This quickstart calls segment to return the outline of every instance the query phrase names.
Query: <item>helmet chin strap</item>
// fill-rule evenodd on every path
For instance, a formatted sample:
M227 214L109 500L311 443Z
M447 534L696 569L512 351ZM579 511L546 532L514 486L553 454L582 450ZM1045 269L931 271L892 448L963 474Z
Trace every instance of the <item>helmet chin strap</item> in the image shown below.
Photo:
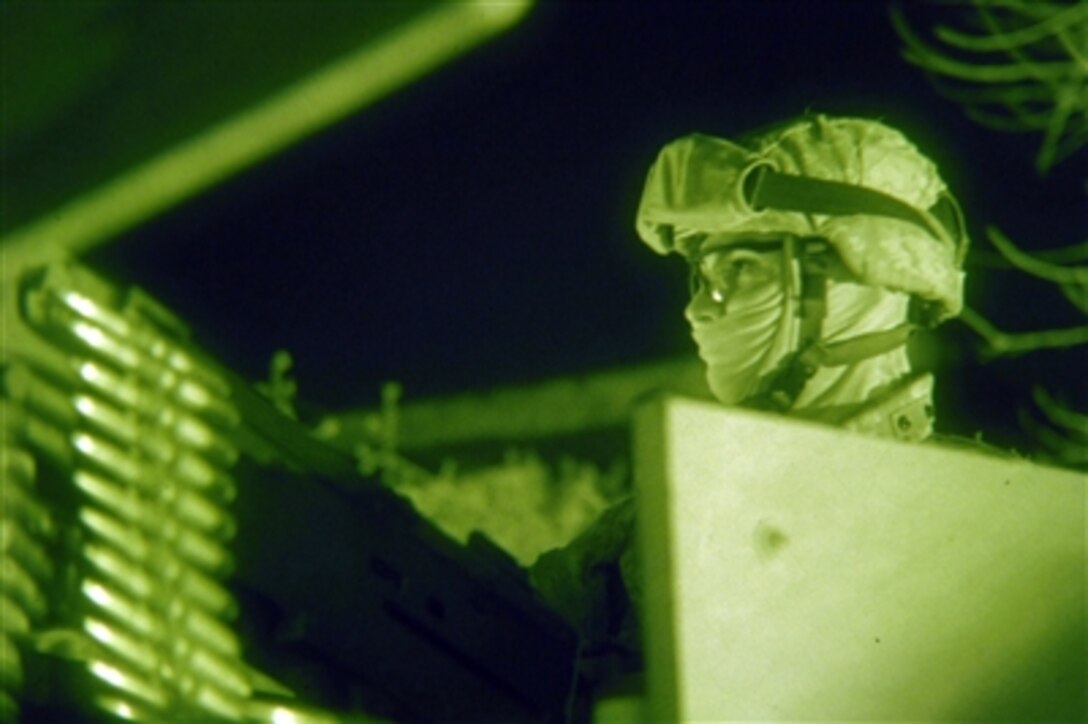
M747 408L785 412L791 408L808 382L820 367L844 366L891 351L905 344L918 326L908 322L887 330L865 334L833 343L821 341L823 323L827 313L827 278L830 267L830 248L827 242L817 237L788 239L785 246L787 260L791 266L795 263L799 266L799 298L796 307L800 321L796 351L786 356L778 366L762 378L756 392L741 404Z

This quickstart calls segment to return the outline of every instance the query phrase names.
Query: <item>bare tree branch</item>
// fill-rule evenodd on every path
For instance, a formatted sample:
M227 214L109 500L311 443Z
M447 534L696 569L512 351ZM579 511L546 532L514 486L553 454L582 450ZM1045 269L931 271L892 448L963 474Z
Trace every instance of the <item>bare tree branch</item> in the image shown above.
M1070 431L1082 438L1084 442L1088 442L1088 414L1078 412L1056 401L1051 395L1048 390L1041 386L1036 386L1033 390L1033 399L1036 404L1052 424Z
M1051 61L1033 64L1028 66L1018 63L981 65L976 63L956 60L942 54L924 45L919 39L905 55L907 60L926 69L959 79L983 83L1007 83L1032 79L1039 80L1058 80L1073 76L1067 61Z
M1088 241L1050 249L1042 250L1033 250L1032 255L1035 259L1048 263L1057 265L1072 264L1088 261ZM1010 262L1002 256L972 249L972 258L976 257L988 266L1008 268L1012 266Z
M1088 285L1088 266L1081 266L1069 267L1040 260L1022 251L998 229L989 225L986 229L987 236L991 242L1006 259L1016 267L1034 276L1061 284Z
M1025 410L1021 409L1018 415L1019 423L1023 430L1053 454L1056 461L1066 465L1081 466L1088 464L1088 446L1081 441L1074 440L1038 421Z
M981 353L984 359L1022 354L1042 349L1068 348L1088 343L1088 325L1061 329L1050 329L1019 333L1009 333L1001 330L971 308L965 307L958 318L986 342L986 347Z
M1077 309L1088 316L1088 286L1080 285L1065 284L1060 286L1061 291L1064 297Z
M1042 131L1041 144L1034 163L1041 175L1088 142L1084 121L1088 108L1088 64L1085 39L1088 35L1088 4L1063 5L1021 0L973 0L974 20L983 27L976 33L945 25L932 29L930 40L925 40L911 28L900 4L891 5L891 20L904 45L903 58L927 71L941 93L960 104L971 120L995 130L1011 132Z
M969 35L944 26L935 29L936 36L949 45L965 50L980 52L1004 51L1010 48L1028 45L1047 39L1077 23L1088 19L1088 5L1074 5L1065 10L1045 17L1035 24L1012 31L990 36Z

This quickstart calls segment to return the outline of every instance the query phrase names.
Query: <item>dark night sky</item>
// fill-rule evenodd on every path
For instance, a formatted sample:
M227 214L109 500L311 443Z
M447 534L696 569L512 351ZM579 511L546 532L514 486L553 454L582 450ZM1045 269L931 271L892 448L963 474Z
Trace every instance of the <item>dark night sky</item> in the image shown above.
M727 136L806 110L877 117L904 130L936 161L965 208L977 245L985 223L996 223L1031 248L1076 242L1076 185L1067 166L1041 181L1031 168L1036 139L996 134L973 125L955 105L939 97L921 71L904 62L883 2L864 0L758 2L544 2L510 33L374 107L129 234L93 257L102 268L151 290L191 324L199 342L249 378L262 377L271 351L283 346L294 354L303 398L334 410L374 403L383 380L400 380L409 398L509 384L692 353L683 319L684 273L676 260L664 261L639 245L631 224L643 177L659 146L693 130ZM958 327L939 337L946 382L941 396L969 423L1012 413L1024 368L998 361L978 371L967 365L973 339ZM1012 327L1026 327L1063 310L1063 300L1043 287L1020 288L991 273L989 281L972 284L968 299ZM1069 357L1026 363L1034 374ZM1040 304L1023 304L1025 292Z

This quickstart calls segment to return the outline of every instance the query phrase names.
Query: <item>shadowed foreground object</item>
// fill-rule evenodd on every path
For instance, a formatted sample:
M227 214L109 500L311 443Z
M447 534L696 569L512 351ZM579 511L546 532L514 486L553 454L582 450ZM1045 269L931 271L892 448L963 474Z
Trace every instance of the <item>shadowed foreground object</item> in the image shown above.
M128 309L120 313L102 299L108 291L72 269L59 267L24 276L19 302L25 342L4 367L4 448L12 471L28 458L42 478L33 500L48 512L59 530L50 558L57 570L31 569L30 581L46 592L40 605L28 606L29 596L15 597L49 628L25 627L18 639L22 651L42 651L82 661L95 681L91 704L120 718L148 720L172 711L191 716L241 717L252 692L237 638L226 623L237 609L222 580L232 561L226 546L235 526L226 506L237 493L229 470L239 455L230 432L240 421L225 380L154 326L151 302L130 296ZM5 534L21 517L5 508ZM5 569L5 588L19 592ZM26 546L12 546L17 556Z
M204 720L320 722L381 716L402 720L493 720L554 721L563 718L573 684L574 638L567 626L535 598L523 573L507 555L480 539L462 547L419 518L404 501L356 473L352 459L324 445L192 345L182 324L140 292L122 293L82 267L68 264L28 270L5 294L4 320L14 342L3 367L3 539L1 701L6 718L15 718L22 698L27 719L76 719L101 713L136 721Z
M87 251L413 82L517 22L531 5L521 0L498 2L462 2L335 5L308 9L305 19L292 7L265 7L266 19L256 23L249 8L150 6L125 18L116 4L89 8L90 15L111 30L102 61L93 65L88 78L74 72L62 82L48 76L14 75L4 89L4 101L16 110L4 115L5 173L25 179L16 197L9 200L3 224L22 223L17 229L4 228L0 244L11 257L37 263ZM25 42L43 35L54 42L56 54L66 52L64 33L52 30L65 16L27 4L10 10L14 30L5 34L4 66L41 69L41 47ZM81 118L75 126L48 113L89 100L108 116L103 127ZM142 114L112 115L132 105L160 107L171 123L146 123ZM272 60L238 50L241 42L285 45ZM140 23L166 41L138 56ZM230 93L210 90L197 81L206 72L218 83L242 83ZM313 48L295 31L316 18L318 44ZM240 81L221 81L220 64L237 70L226 75ZM190 43L202 41L202 57L192 58ZM183 54L191 62L179 65L167 51ZM212 96L203 103L192 103L193 92ZM155 67L161 74L147 79L145 67ZM96 75L114 82L97 84Z

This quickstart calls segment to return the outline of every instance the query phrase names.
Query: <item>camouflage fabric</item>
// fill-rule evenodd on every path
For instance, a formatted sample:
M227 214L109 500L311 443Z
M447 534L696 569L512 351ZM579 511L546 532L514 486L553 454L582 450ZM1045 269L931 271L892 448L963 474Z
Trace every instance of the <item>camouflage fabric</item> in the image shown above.
M769 166L781 173L856 185L887 194L925 213L944 198L959 213L935 165L897 130L875 121L849 118L835 119L816 114L793 122L740 144L703 134L688 135L665 145L649 171L637 215L636 228L644 242L659 253L689 253L684 241L694 232L744 234L786 233L824 236L838 252L848 270L864 283L905 292L939 303L941 319L957 315L962 307L963 284L962 261L967 245L966 235L945 233L938 222L933 225L938 231L932 233L910 222L888 217L863 214L831 216L773 209L754 210L744 198L744 183L755 168Z

